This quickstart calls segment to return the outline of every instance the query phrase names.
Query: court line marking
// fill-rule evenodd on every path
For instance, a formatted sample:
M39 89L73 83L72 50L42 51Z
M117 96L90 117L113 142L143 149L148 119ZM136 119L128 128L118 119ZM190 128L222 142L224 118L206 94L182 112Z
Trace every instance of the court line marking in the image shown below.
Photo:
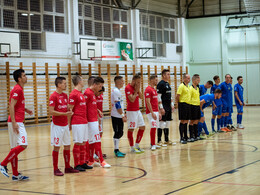
M131 182L132 181L143 178L144 177L147 175L147 171L141 168L128 166L117 165L113 165L113 166L124 167L136 169L142 171L143 173L141 176L133 178L133 179L128 180L121 182L124 183Z
M0 190L5 191L12 191L26 193L42 194L57 195L66 195L64 194L50 193L42 192L30 191L20 190L8 189L0 188Z
M183 190L194 186L202 183L213 183L211 184L215 183L213 182L208 181L224 175L227 174L229 174L229 172L233 172L232 171L241 169L245 167L249 166L258 162L260 162L260 160L255 160L257 161L254 161L250 163L246 164L232 170L225 172L222 173L206 179L192 184L178 189L167 193L164 195L167 195Z

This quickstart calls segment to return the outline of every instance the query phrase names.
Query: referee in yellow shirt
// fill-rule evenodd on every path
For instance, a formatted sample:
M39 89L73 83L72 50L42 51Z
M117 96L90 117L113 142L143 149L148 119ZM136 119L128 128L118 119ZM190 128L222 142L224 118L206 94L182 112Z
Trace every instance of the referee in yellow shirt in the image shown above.
M184 82L179 86L177 92L176 101L178 104L178 110L180 123L179 127L180 137L180 142L183 144L187 144L188 137L187 134L187 126L188 122L190 119L191 108L190 101L190 89L189 85L190 81L190 75L188 74L184 74L183 77Z
M190 137L188 140L188 142L192 142L197 141L198 133L198 123L201 117L200 106L200 93L199 89L200 77L198 74L194 74L192 78L192 84L190 87L190 98L191 112L189 126Z

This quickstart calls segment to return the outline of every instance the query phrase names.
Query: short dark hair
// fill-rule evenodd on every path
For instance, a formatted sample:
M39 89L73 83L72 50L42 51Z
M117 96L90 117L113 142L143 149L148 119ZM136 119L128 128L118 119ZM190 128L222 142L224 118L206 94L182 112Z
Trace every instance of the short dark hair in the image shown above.
M163 69L161 75L162 73L162 77L164 75L168 72L170 72L170 70L168 69Z
M18 69L13 72L13 76L14 80L18 83L19 80L17 79L20 78L22 77L22 73L26 72L22 69Z
M149 77L149 81L153 80L153 79L157 78L157 75L152 75Z
M115 82L118 80L122 79L124 77L120 76L116 76L114 79L114 83Z
M89 86L93 85L94 81L94 79L97 77L93 76L90 76L88 79L88 86Z
M135 74L132 79L132 80L141 79L141 76L139 74Z
M225 78L229 75L231 78L231 75L229 74L227 74L226 73Z
M104 79L101 77L95 77L93 83L93 84L97 84L104 83Z
M73 75L72 81L74 86L77 86L82 79L83 78L79 75L75 75L74 77Z
M215 81L220 77L217 75L215 75L213 78L214 82Z
M192 78L192 82L193 81L198 78L199 78L199 74L194 74Z
M105 87L103 85L102 88L99 92L105 92Z
M213 81L209 80L208 82L207 80L207 83L213 86Z
M240 78L244 78L242 76L238 76L237 78L237 82Z
M222 93L221 89L218 89L218 88L214 91L214 95L216 93L221 93L222 95Z
M55 80L55 85L57 88L59 83L60 84L64 81L62 80L66 80L66 78L65 77L57 77Z

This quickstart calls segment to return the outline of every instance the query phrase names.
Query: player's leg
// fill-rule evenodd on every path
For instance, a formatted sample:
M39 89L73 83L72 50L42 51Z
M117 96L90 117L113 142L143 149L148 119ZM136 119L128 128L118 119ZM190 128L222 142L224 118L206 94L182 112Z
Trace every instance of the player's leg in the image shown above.
M84 124L84 128L83 143L84 144L80 145L80 166L85 169L91 169L94 167L88 166L88 162L89 156L88 158L89 151L88 134L88 124Z
M160 148L160 146L157 146L156 143L156 128L158 127L159 123L159 113L157 112L155 112L157 118L155 121L152 117L151 113L147 114L147 117L149 121L151 129L150 130L150 136L151 150L154 151L158 148Z
M237 120L238 128L240 129L244 129L244 126L242 124L243 108L243 106L239 105L237 105L237 112L238 112L237 116Z
M125 157L125 154L120 152L119 147L119 143L120 139L123 135L123 124L124 126L122 118L118 118L111 116L112 121L112 125L114 132L113 140L114 142L114 152L117 158L118 157Z
M163 143L161 137L162 139L162 133L164 128L166 128L166 120L165 115L163 115L161 120L159 122L159 128L157 130L157 141L159 142L157 142L159 146L168 147L166 146L168 145Z
M215 122L216 116L214 112L214 110L212 110L212 117L211 122L212 132L216 132L215 129ZM215 110L217 109L216 107Z
M170 121L172 121L172 110L168 110L170 111L166 111L166 125L164 129L163 128L165 139L165 143L163 144L171 145L174 143L169 139L169 135Z
M141 140L142 140L145 129L145 123L141 112L140 109L137 113L137 127L139 128L137 134L135 146L135 148L142 152L144 152L144 150L140 148L139 143L140 145Z
M16 181L23 180L27 180L30 178L29 177L21 175L22 174L18 173L18 155L27 148L28 143L27 142L27 134L23 123L17 123L19 127L19 134L15 134L13 131L12 123L8 123L8 127L9 135L13 136L11 137L10 138L11 150L4 160L0 163L0 170L3 175L7 177L9 177L7 168L7 164L11 161L13 173L12 180Z

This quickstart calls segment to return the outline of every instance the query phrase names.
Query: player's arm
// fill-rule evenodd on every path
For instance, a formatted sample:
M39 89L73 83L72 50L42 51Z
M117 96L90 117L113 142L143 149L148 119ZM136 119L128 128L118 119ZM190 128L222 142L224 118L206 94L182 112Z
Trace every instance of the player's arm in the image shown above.
M151 114L154 120L157 120L157 118L155 114L152 109L152 104L151 106L150 98L146 98L145 100L146 100L147 107Z
M136 93L128 95L128 97L129 101L133 103L138 95L137 91Z
M202 106L206 103L204 99L200 101L200 109L202 112Z
M175 108L174 105L174 100L171 96L171 104L172 110L173 112Z
M98 113L98 117L101 118L103 117L103 113L98 109L97 108Z
M73 115L73 112L71 111L63 112L59 112L55 110L54 111L54 106L49 106L49 109L50 115L55 116L67 116L71 115L69 116Z
M12 121L13 131L17 134L19 134L19 127L17 123L16 124L15 115L15 110L14 108L17 102L17 100L12 98L11 99L11 100L9 108L11 120Z
M143 94L139 88L139 92L138 92L140 100L141 99L143 99Z
M165 115L165 111L162 104L162 99L161 98L162 94L160 93L159 92L157 98L158 96L158 102L159 108L161 115Z
M68 120L68 124L70 128L71 131L71 115L67 115ZM70 104L68 104L68 111L72 111L74 107L74 105Z
M33 111L26 108L25 107L25 112L29 114L30 115L34 114L33 113Z
M214 101L212 101L213 109L215 109L217 107Z
M240 99L238 95L238 93L239 92L235 91L235 96L238 101L240 105L244 105L243 104Z

